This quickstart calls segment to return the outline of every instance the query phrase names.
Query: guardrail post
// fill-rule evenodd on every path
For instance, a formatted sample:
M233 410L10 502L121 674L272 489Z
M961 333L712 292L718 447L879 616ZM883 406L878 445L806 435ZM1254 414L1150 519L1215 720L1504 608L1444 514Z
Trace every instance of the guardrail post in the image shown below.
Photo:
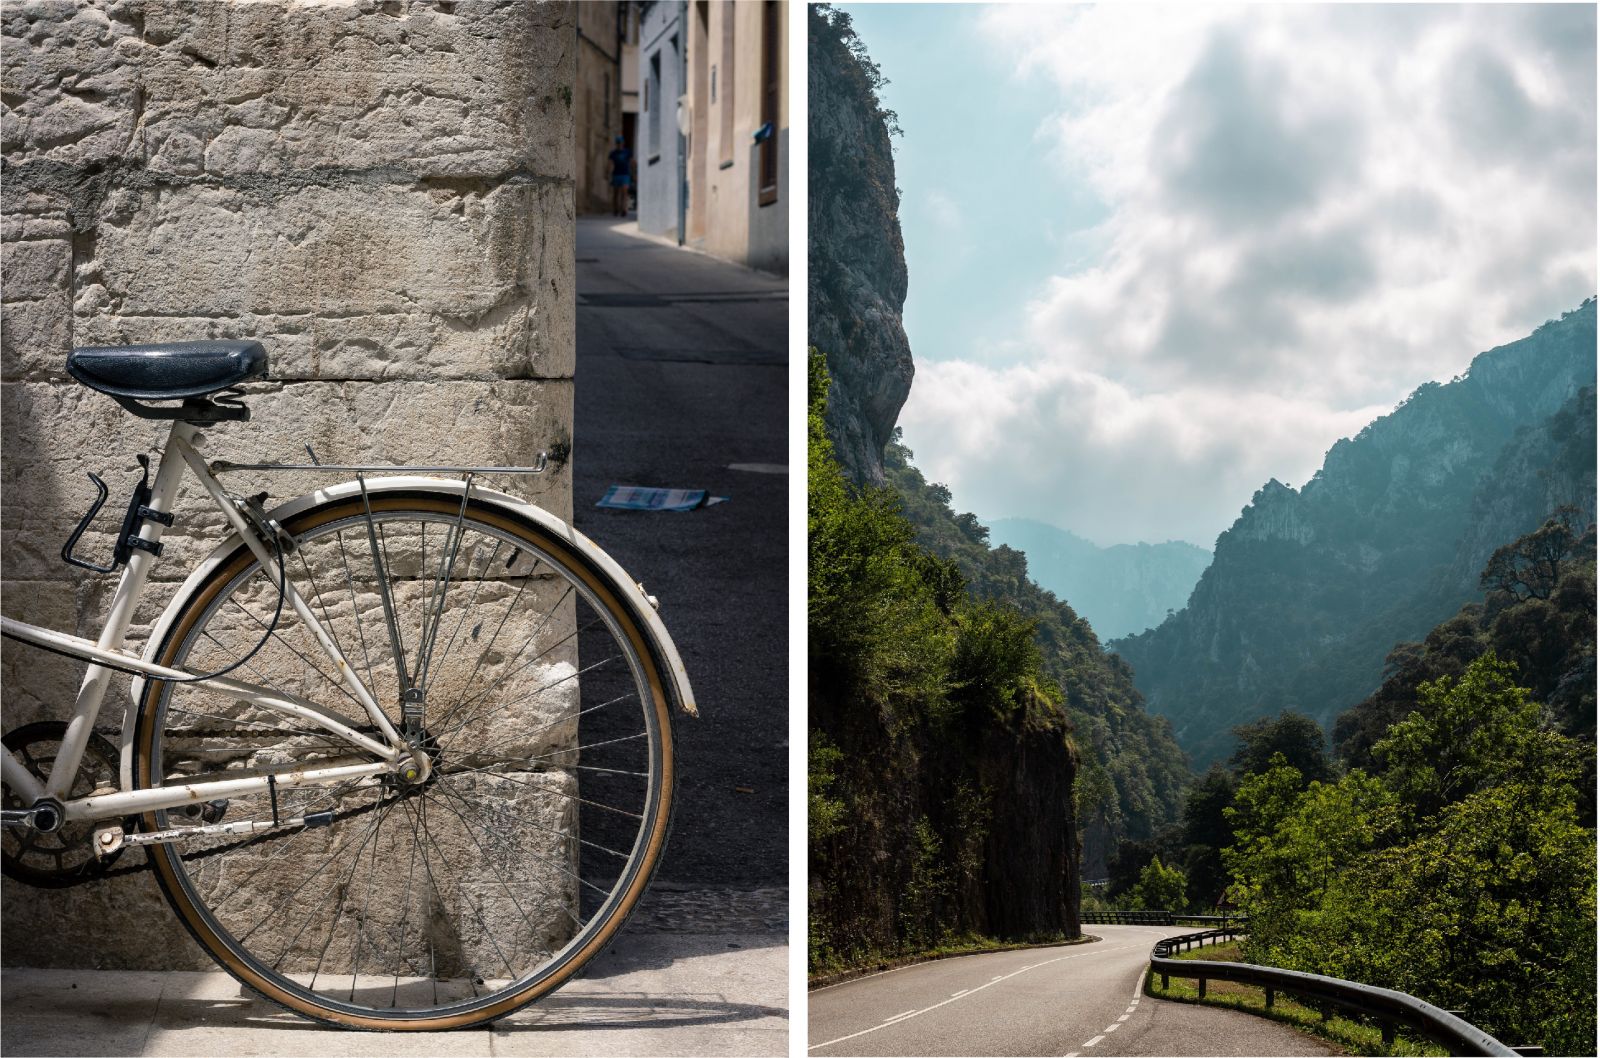
M1265 997L1265 1008L1270 1009L1274 1007L1275 991L1271 988L1264 989Z
M1161 976L1162 980L1162 987L1163 991L1169 990L1170 986L1169 975L1163 972Z
M1203 977L1197 979L1198 983L1198 992L1199 998L1204 999L1207 993L1207 979Z
M1384 1020L1380 1025L1383 1043L1386 1049L1393 1047L1395 1036L1395 1027L1393 1023Z

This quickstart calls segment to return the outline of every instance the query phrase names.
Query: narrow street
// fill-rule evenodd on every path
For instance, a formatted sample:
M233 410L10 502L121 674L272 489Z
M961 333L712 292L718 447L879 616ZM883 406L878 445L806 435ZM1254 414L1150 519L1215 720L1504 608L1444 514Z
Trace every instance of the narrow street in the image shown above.
M606 218L580 218L577 233L577 353L574 442L574 522L655 595L694 686L702 717L682 718L676 729L678 802L666 857L631 931L770 933L779 945L787 923L787 442L786 438L787 282L639 235L634 225ZM703 489L728 501L686 512L612 510L594 507L610 485Z

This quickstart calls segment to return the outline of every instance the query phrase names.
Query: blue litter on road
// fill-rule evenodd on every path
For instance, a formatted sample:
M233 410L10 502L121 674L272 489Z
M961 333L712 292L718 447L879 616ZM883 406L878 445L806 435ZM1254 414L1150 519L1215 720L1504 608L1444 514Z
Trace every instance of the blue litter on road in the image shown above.
M674 489L617 485L612 485L597 503L596 507L625 510L668 511L688 511L728 501L728 497L710 496L704 489Z

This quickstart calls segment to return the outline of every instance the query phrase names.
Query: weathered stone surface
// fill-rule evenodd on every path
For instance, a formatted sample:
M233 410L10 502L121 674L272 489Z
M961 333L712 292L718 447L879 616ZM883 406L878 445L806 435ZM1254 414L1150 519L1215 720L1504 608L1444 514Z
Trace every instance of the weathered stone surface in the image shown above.
M109 607L114 580L65 567L58 549L95 494L84 472L104 475L113 497L79 546L92 560L105 561L140 452L153 452L167 431L68 379L64 363L71 347L209 338L258 338L269 348L271 380L246 387L255 421L207 428L207 458L302 461L308 442L323 462L528 464L544 449L558 454L544 477L485 481L569 519L573 290L572 125L573 13L568 3L415 0L229 3L176 0L20 0L0 8L5 61L0 68L0 253L5 301L0 333L0 479L5 614L60 629L93 635ZM203 965L147 876L50 893L8 884L3 912L8 963L150 968ZM223 519L190 479L127 645L138 651L181 577L221 539ZM0 653L6 727L68 715L83 666L7 641ZM260 674L312 696L332 693L294 653L264 651L253 663ZM269 489L275 503L328 483L327 477L236 475L227 484L240 495ZM355 576L350 601L327 600L335 619L376 620L377 591ZM527 850L567 856L576 817L529 839ZM99 724L116 727L127 703L128 677L114 677ZM570 725L552 724L534 750L552 752L576 738ZM556 718L576 700L558 691L537 707ZM487 897L470 907L496 926L506 917ZM422 597L416 576L396 588L412 604Z
M832 380L826 419L836 456L847 473L859 483L883 484L883 450L911 387L915 367L900 316L908 285L889 132L875 93L858 61L833 32L818 31L824 20L814 7L809 13L809 215L808 342L825 356Z
M15 163L40 160L70 163L133 161L162 176L300 174L312 170L390 169L417 176L492 178L521 174L571 180L572 13L561 3L463 2L447 13L431 0L329 4L286 2L234 4L172 0L102 3L91 4L26 2L8 5L3 24L8 50L3 90L20 100L6 110L5 150Z

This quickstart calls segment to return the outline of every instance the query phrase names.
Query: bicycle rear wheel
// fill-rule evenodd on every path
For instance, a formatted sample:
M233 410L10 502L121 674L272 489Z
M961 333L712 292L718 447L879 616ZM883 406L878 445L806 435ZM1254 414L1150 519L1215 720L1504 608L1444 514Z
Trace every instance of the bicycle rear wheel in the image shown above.
M500 1017L558 987L604 947L643 894L669 830L673 784L668 679L649 631L623 600L637 586L613 582L566 539L492 504L423 490L340 499L305 511L284 524L296 547L284 560L287 575L398 729L406 685L422 691L419 740L433 769L421 785L385 776L146 814L144 829L164 830L235 821L310 820L247 836L205 834L151 849L157 878L176 912L202 946L245 985L308 1017L352 1028L430 1030L464 1027ZM303 723L198 684L150 683L140 703L135 742L135 785L162 786L353 759L351 747ZM246 654L271 624L278 574L242 546L189 594L159 649L159 662L212 672ZM360 727L368 720L290 607L262 650L231 674L329 707Z

